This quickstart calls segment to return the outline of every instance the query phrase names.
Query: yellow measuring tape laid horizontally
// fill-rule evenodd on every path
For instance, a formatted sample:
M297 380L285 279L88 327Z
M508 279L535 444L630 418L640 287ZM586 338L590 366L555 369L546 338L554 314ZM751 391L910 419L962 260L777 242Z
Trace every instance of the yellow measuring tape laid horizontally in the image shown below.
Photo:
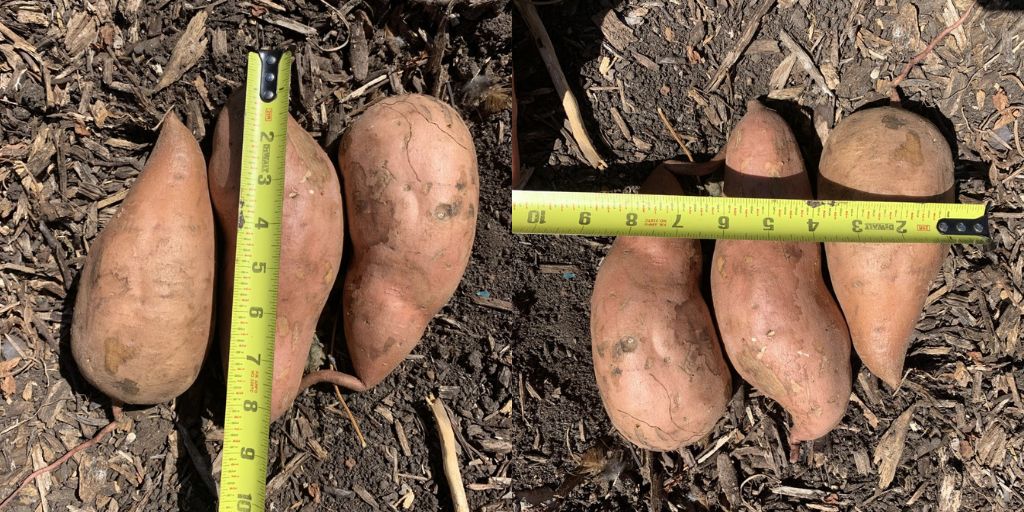
M835 242L986 244L990 240L986 205L968 204L763 199L533 191L513 190L512 195L512 231L518 233L608 236L646 236L709 239L728 239Z
M221 483L219 512L252 512L265 510L266 477L276 323L276 312L280 255L288 107L290 84L291 52L262 50L250 53L248 58L237 239L232 309Z

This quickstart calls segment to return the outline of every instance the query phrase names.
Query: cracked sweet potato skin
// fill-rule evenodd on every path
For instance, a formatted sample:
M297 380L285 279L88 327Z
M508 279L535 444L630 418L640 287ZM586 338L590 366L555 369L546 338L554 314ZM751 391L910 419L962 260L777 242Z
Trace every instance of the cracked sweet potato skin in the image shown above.
M816 439L832 430L843 418L851 392L852 382L849 333L841 312L825 284L821 266L821 245L817 243L735 240L718 240L712 263L711 285L715 314L728 357L739 374L761 392L781 405L792 415L791 443ZM748 103L748 112L735 127L727 143L724 195L738 197L812 199L811 189L795 137L782 118L755 101Z
M171 113L164 119L158 140L143 169L118 210L93 243L81 275L71 329L71 352L84 378L113 400L129 404L149 405L167 402L185 392L195 381L211 343L214 301L215 247L214 221L206 180L205 159L192 133Z
M895 107L879 107L855 113L840 122L824 145L820 162L819 199L873 201L952 202L954 198L954 179L952 155L949 146L937 128L922 116ZM920 316L931 285L939 272L951 246L944 244L825 243L825 250L831 282L850 329L854 348L865 366L893 388L898 387L914 326Z
M338 275L344 244L343 200L338 175L329 157L310 134L289 115L287 130L276 332L275 337L271 412L271 422L276 421L290 408L299 391L317 323ZM224 242L220 258L219 317L217 334L226 375L230 345L231 312L238 220L238 210L244 111L244 89L239 89L230 98L218 118L209 168L210 190Z
M697 441L708 434L724 413L732 391L732 378L722 353L708 306L699 290L702 260L699 240L619 236L598 270L591 305L592 356L597 383L607 414L620 433L636 445L654 451L672 451ZM674 177L659 166L643 185L641 193L682 195L682 189Z
M343 181L353 254L346 272L343 294L344 332L355 375L367 389L374 386L392 372L418 343L431 319L451 299L467 267L474 240L479 198L479 181L476 153L468 128L451 107L431 97L413 94L386 98L371 107L352 123L339 145L338 162Z

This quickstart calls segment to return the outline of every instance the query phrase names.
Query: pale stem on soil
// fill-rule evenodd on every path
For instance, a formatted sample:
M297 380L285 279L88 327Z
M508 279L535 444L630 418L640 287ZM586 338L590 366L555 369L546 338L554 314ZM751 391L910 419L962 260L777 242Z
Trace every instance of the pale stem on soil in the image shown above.
M553 49L553 45L547 32L531 0L515 0L515 3L527 24L557 91L560 97L569 122L571 131L589 165L600 170L607 168L607 164L595 149L587 132L576 100L569 87L568 82Z
M693 162L694 160L692 155L672 126L665 115L662 109L659 106L658 113L670 133L682 149L688 158L689 162Z
M440 398L431 396L426 399L432 411L437 423L441 444L444 471L449 484L450 491L456 512L469 512L469 507L462 480L456 449L457 444L447 410Z

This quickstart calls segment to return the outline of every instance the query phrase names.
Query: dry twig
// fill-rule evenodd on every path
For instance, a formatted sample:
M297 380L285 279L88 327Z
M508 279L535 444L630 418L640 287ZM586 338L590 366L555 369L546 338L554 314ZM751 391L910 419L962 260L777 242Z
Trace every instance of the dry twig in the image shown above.
M814 81L817 82L823 92L830 97L834 96L831 90L828 88L826 80L809 54L783 29L780 29L779 35L782 42L792 54L796 56L797 60Z
M668 120L661 108L658 108L658 113L662 120L665 125L673 137L680 146L688 158L689 162L693 162L694 160L692 155L688 149L684 144Z
M334 383L333 388L336 394L353 426L361 444L361 448L366 448L367 444L362 434L358 424L354 416L348 407L338 386ZM330 366L331 370L335 370L333 363Z
M716 71L710 83L705 89L707 91L714 90L722 81L732 67L737 62L751 42L760 26L763 19L775 3L775 0L763 0L761 4L750 19L748 20L740 37L733 48L728 52Z
M533 35L535 42L559 95L562 99L562 104L568 118L572 134L590 166L600 170L607 168L607 164L595 149L587 132L577 102L570 89L566 78L557 57L554 52L551 40L531 0L514 0L517 6Z
M430 396L427 400L437 423L440 437L444 470L449 486L456 512L470 512L462 480L456 449L457 444L448 413L441 399Z
M358 424L354 416L348 407L343 397L337 384L333 384L333 388L348 417L351 422L360 441L362 448L366 448L367 444L362 434ZM334 343L336 338L338 319L340 315L335 315L334 321L332 325L331 342L329 351L330 355L334 353ZM332 371L336 371L336 367L332 356L330 359L329 366Z

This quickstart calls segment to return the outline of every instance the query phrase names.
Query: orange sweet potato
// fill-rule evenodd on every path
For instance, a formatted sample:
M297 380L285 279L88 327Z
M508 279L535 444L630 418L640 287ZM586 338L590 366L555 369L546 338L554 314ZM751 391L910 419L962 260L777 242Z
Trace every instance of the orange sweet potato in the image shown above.
M343 297L343 313L345 337L355 376L326 370L307 375L302 386L328 381L358 391L371 388L391 373L417 345L431 319L453 295L467 267L473 245L478 207L479 181L475 149L468 128L451 107L431 97L413 94L386 98L368 109L350 125L339 145L338 161L343 181L353 256L346 270Z
M851 392L850 336L841 312L826 286L821 270L821 245L813 242L798 243L769 241L718 240L712 264L711 284L715 314L726 351L738 373L762 393L781 404L792 416L791 443L820 438L842 421ZM727 143L724 195L734 197L812 199L811 188L794 135L782 118L756 101L750 101L747 113L735 127Z
M954 195L953 161L949 146L936 127L925 118L900 108L880 107L857 112L840 122L824 145L820 162L819 199L874 201L952 202ZM947 244L825 243L825 249L831 282L848 323L854 348L866 367L892 387L898 387L913 328L920 315L931 284L937 275L949 250Z
M281 241L271 411L271 422L275 421L289 409L298 393L318 320L339 272L344 244L343 202L338 175L328 155L290 115L287 130ZM231 97L218 118L213 137L213 148L209 168L210 190L224 242L220 270L221 274L218 335L226 374L230 344L231 312L236 243L244 111L244 89L239 89Z
M723 356L708 307L700 291L702 257L700 241L688 239L619 236L601 265L595 280L591 306L592 355L597 382L605 409L614 426L632 443L650 450L672 451L695 442L708 434L725 411L732 392L732 378ZM640 193L681 195L683 191L676 179L663 167L658 167L644 183Z
M158 140L146 164L118 210L93 243L81 275L71 329L71 352L85 379L116 402L145 405L167 402L185 392L195 382L211 342L214 303L215 235L204 157L194 136L172 113L164 119Z

